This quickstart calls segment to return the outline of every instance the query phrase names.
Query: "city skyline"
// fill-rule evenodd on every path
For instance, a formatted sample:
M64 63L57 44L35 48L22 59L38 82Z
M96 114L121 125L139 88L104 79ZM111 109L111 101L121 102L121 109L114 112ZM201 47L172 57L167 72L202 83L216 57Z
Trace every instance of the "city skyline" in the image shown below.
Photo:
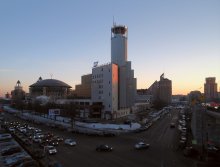
M29 86L37 81L40 76L44 79L52 78L60 80L68 84L74 88L76 84L80 84L81 76L92 72L93 63L97 61L101 64L111 61L111 29L114 20L118 24L127 26L129 30L128 39L128 60L132 62L132 68L137 79L137 88L147 89L155 80L159 80L159 76L165 72L165 78L172 80L172 84L173 94L186 94L194 90L204 91L205 78L210 77L215 77L218 85L218 92L220 84L220 20L220 1L215 0L207 1L203 0L185 1L177 1L171 0L165 1L139 1L135 2L129 1L110 1L104 2L97 0L91 2L87 0L79 1L42 1L31 2L25 1L17 2L0 1L0 18L1 22L0 33L0 59L0 96L4 96L8 92L12 91L18 79L26 92L29 92Z

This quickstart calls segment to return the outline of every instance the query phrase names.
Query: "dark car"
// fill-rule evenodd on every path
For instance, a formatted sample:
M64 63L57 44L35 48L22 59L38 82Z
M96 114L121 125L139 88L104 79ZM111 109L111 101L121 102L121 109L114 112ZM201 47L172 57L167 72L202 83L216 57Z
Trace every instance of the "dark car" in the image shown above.
M106 144L101 144L103 145L100 145L96 147L96 151L111 151L114 149Z
M52 139L53 138L49 137L44 136L42 139L42 141L49 142L53 141L52 140Z
M49 143L49 145L56 146L60 143L56 140L51 140Z
M42 142L40 142L39 145L40 147L44 148L44 147L49 145L48 142L44 141Z
M11 147L11 148L4 150L1 154L2 156L6 156L16 153L21 152L21 148L19 147Z
M170 128L175 128L175 123L170 123Z
M215 146L213 145L209 145L208 143L207 148L207 152L212 153L216 153L220 150Z
M55 136L51 139L56 140L59 142L63 141L64 139L62 137L58 136Z
M144 149L148 149L150 145L151 144L147 144L143 142L140 142L136 143L134 147L135 147L135 149L139 150Z
M53 133L49 132L48 132L43 135L48 138L51 138L55 135Z

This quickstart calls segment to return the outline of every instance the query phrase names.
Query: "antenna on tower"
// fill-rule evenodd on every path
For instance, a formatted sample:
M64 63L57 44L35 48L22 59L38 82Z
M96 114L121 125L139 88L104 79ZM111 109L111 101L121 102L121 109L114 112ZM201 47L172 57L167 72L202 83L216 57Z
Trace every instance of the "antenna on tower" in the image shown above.
M114 20L114 15L113 17L113 26L117 25L116 24Z

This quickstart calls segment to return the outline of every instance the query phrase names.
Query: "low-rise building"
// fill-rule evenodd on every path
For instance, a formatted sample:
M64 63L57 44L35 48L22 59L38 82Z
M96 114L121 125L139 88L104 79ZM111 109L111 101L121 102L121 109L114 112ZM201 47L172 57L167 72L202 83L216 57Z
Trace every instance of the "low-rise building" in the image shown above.
M67 84L62 81L54 79L46 79L44 80L40 77L38 81L35 83L29 86L29 91L31 99L32 98L34 98L38 96L46 96L51 98L52 99L66 98L70 92L71 86Z

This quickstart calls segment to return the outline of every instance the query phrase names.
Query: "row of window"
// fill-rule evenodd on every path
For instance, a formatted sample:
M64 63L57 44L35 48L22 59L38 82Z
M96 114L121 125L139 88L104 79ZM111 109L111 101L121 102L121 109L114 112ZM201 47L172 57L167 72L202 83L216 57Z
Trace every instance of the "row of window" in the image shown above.
M103 83L103 79L99 79L101 80L93 80L92 83Z
M92 75L92 79L99 78L103 78L103 74L95 74L97 75Z
M93 80L92 83L103 83L103 79L99 79L101 80ZM109 80L109 85L111 83ZM102 87L103 89L103 86Z

